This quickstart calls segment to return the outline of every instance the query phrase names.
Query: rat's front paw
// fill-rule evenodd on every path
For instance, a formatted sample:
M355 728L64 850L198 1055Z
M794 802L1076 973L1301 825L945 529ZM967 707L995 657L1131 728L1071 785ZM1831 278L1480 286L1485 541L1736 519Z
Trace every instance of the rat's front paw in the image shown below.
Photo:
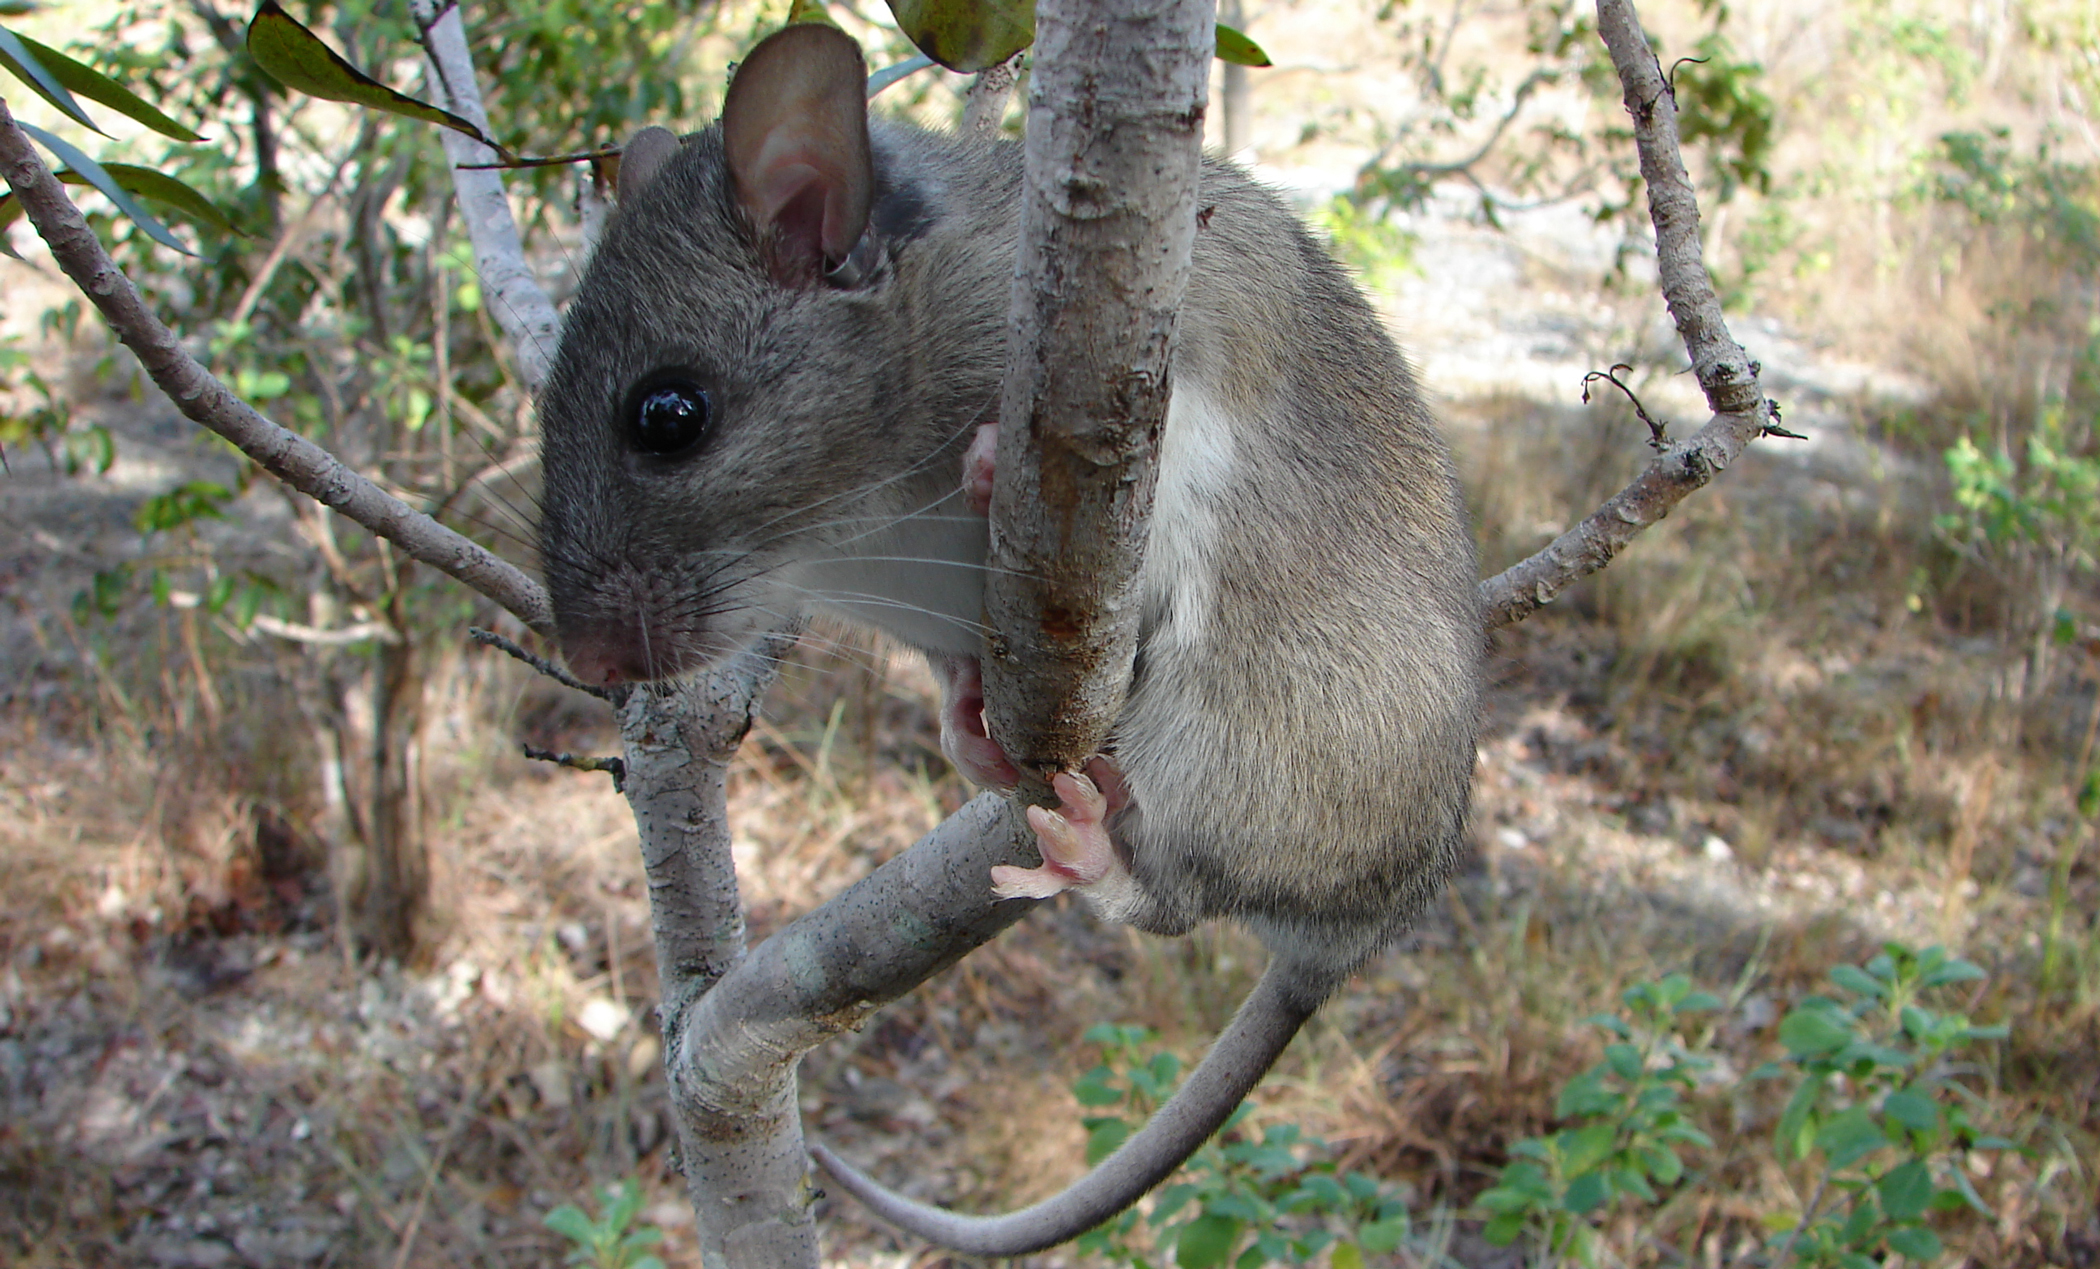
M1062 773L1053 778L1052 787L1061 801L1056 809L1029 806L1027 817L1037 836L1042 866L1032 869L996 865L991 871L994 893L1001 898L1046 898L1072 888L1121 890L1129 876L1107 829L1107 819L1128 800L1120 773L1104 756L1089 760L1086 774Z
M968 507L977 514L988 514L992 496L998 423L981 424L964 456L962 485Z
M942 752L964 776L980 786L1005 790L1018 783L1018 771L995 740L989 737L983 715L984 703L980 661L967 656L936 656L931 659L942 690L940 717Z

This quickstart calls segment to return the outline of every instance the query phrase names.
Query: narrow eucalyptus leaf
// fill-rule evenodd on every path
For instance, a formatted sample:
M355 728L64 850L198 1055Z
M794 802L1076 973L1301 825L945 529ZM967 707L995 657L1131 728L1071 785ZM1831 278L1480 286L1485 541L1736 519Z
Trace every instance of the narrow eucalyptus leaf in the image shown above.
M106 106L174 140L185 142L203 142L203 136L184 126L122 85L69 56L25 36L16 36L54 78L71 91Z
M275 0L263 0L249 26L246 48L266 73L286 86L313 97L362 106L450 128L493 148L505 162L515 157L468 120L394 90L356 68L285 11Z
M12 191L0 191L0 253L17 260L23 259L20 253L13 248L6 233L13 223L22 217L23 209L18 200L14 198Z
M194 223L224 234L244 237L249 236L230 220L221 209L192 187L158 170L135 165L111 162L104 165L105 170L122 186L131 193L163 203ZM75 172L59 173L61 180L72 182L79 179Z
M96 190L110 199L124 215L155 240L185 255L193 255L168 228L139 205L98 162L67 142L33 125L21 123L23 130L87 180Z
M0 64L57 108L81 124L99 133L102 131L77 103L67 89L55 76L27 47L23 38L0 26Z

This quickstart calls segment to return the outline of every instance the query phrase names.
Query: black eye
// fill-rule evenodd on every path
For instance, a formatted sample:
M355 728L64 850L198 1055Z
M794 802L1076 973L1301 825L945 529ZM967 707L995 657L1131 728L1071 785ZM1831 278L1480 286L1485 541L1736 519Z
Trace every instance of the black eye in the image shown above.
M685 378L653 379L637 389L631 400L628 423L635 448L650 455L670 456L690 448L705 436L710 417L710 399L705 389Z

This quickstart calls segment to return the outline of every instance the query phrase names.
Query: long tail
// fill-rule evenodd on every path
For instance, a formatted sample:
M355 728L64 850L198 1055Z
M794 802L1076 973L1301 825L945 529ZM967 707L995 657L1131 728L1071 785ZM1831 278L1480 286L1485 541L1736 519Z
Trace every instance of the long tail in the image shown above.
M988 1257L1015 1257L1069 1241L1125 1209L1166 1178L1215 1133L1257 1083L1319 1005L1317 996L1308 1004L1306 986L1295 969L1276 957L1206 1056L1166 1104L1106 1160L1057 1195L1019 1211L993 1217L960 1214L903 1197L881 1186L820 1144L811 1144L809 1153L845 1189L882 1218L934 1244L964 1254Z

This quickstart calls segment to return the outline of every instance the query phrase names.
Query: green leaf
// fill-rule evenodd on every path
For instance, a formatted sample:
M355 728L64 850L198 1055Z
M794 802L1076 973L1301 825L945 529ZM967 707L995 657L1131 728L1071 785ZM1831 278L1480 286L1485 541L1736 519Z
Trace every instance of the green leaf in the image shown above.
M1569 1185L1563 1203L1566 1210L1577 1215L1587 1214L1605 1203L1611 1196L1611 1185L1602 1172L1587 1172L1575 1178Z
M1560 1142L1563 1153L1563 1166L1567 1174L1583 1173L1596 1166L1612 1151L1617 1135L1616 1125L1607 1121L1562 1134Z
M1198 1217L1182 1230L1176 1241L1175 1258L1180 1269L1212 1269L1226 1261L1237 1243L1242 1227L1241 1221L1221 1215L1207 1213Z
M1114 1075L1111 1069L1105 1066L1098 1066L1081 1077L1073 1086L1074 1098L1083 1106L1096 1108L1115 1105L1124 1100L1125 1092L1113 1084Z
M1086 1162L1090 1168L1112 1154L1130 1135L1132 1130L1129 1124L1120 1119L1089 1121L1089 1129L1086 1150Z
M1623 1043L1615 1043L1606 1046L1604 1050L1605 1060L1620 1079L1630 1081L1638 1079L1642 1072L1642 1060L1639 1050L1632 1045Z
M976 72L1002 63L1034 42L1033 0L887 0L900 28L924 54L950 69L961 72Z
M1723 1001L1713 993L1702 991L1689 993L1680 1003L1673 1007L1673 1014L1681 1015L1688 1013L1717 1011L1723 1007Z
M263 0L247 32L246 47L259 66L286 87L322 99L358 105L451 128L490 147L507 163L515 156L466 119L395 91L353 66L290 15L274 0Z
M27 47L23 38L0 26L0 64L51 104L76 121L98 133L102 131L85 112L62 83Z
M1923 1214L1934 1193L1934 1186L1929 1167L1924 1160L1914 1158L1892 1169L1876 1183L1883 1209L1892 1218L1899 1220L1914 1220Z
M7 237L7 232L14 222L22 218L23 210L18 200L13 197L13 193L10 191L0 192L0 253L17 260L23 259L20 253L13 248Z
M247 237L216 205L184 183L157 170L131 164L112 162L103 165L106 172L123 188L134 194L166 204L192 222L225 234ZM0 194L0 233L21 215L21 209L11 190ZM87 177L69 168L54 173L61 182L77 186L92 186Z
M22 121L21 128L49 150L117 206L119 210L152 238L185 255L193 255L162 223L144 210L97 161L63 140L33 125Z
M1912 1091L1899 1091L1890 1094L1883 1102L1883 1113L1906 1129L1922 1132L1932 1131L1939 1126L1939 1107L1930 1098Z
M1850 965L1838 965L1830 971L1829 977L1839 985L1856 994L1878 999L1886 998L1887 989L1884 984L1858 967Z
M1780 1119L1775 1132L1775 1142L1782 1154L1789 1154L1796 1158L1806 1158L1810 1144L1809 1129L1813 1110L1825 1086L1827 1076L1816 1074L1805 1079L1794 1091Z
M74 93L109 107L167 137L185 143L204 141L204 137L179 123L122 85L82 63L29 37L17 35L18 39L56 80Z
M1336 1246L1330 1259L1330 1269L1366 1269L1362 1251L1352 1244L1343 1243Z
M1818 1056L1836 1051L1852 1040L1851 1030L1825 1010L1808 1008L1796 1008L1782 1021L1779 1030L1780 1039L1790 1052L1800 1056Z
M1958 959L1950 959L1921 976L1921 986L1929 988L1956 982L1979 980L1987 976L1981 968L1969 961Z
M1482 1237L1491 1245L1501 1247L1510 1246L1523 1231L1526 1221L1525 1215L1520 1212L1507 1212L1488 1221L1483 1228Z
M1890 1248L1903 1256L1922 1263L1930 1263L1941 1255L1942 1243L1932 1231L1921 1226L1909 1226L1889 1232L1887 1242Z
M576 1205L564 1204L552 1210L542 1220L546 1227L580 1245L588 1245L595 1236L596 1230L592 1221Z
M1651 1145L1640 1148L1639 1155L1649 1174L1665 1185L1675 1184L1683 1175L1683 1163L1675 1152L1660 1146Z
M1831 1169L1842 1169L1875 1151L1886 1147L1890 1144L1866 1107L1856 1106L1837 1115L1822 1126L1815 1136L1815 1145L1829 1155Z
M1357 1232L1363 1246L1374 1253L1387 1254L1397 1249L1406 1238L1411 1228L1410 1218L1404 1213L1362 1226Z
M1230 64L1259 68L1273 65L1272 61L1261 47L1242 32L1221 23L1215 27L1215 49L1217 58Z

